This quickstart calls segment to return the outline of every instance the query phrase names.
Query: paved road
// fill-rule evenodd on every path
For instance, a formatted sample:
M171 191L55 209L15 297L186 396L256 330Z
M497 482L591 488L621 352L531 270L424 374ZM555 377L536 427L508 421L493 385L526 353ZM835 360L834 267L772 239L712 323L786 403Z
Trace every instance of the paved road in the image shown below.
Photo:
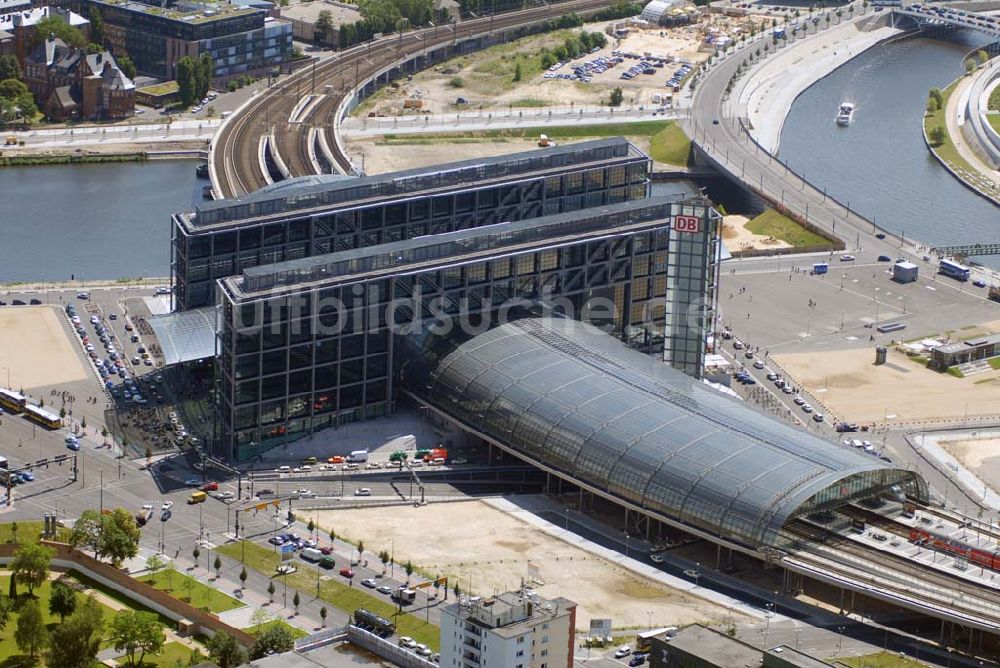
M902 255L918 260L923 254L912 241L891 235L879 240L875 235L881 233L872 222L850 209L850 202L840 203L827 196L820 185L811 185L798 175L788 170L780 160L756 145L743 127L746 122L746 110L734 107L739 87L753 77L746 75L739 79L731 98L725 90L737 69L760 44L757 40L728 55L709 70L695 90L687 120L682 121L688 135L713 165L769 201L787 208L791 212L843 240L848 249L864 248L877 254Z

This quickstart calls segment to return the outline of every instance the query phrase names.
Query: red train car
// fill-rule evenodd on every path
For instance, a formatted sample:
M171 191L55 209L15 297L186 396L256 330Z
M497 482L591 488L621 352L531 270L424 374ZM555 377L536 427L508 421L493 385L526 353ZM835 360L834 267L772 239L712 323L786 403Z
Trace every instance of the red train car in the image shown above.
M925 530L914 527L910 529L910 540L915 544L932 548L936 550L963 557L970 562L992 570L1000 571L1000 553L979 549L955 540L934 534Z

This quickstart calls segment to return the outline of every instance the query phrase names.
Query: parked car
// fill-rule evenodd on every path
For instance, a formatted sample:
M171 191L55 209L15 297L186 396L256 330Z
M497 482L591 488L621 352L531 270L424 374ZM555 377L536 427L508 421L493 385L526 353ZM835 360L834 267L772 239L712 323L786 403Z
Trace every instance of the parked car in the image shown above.
M339 574L344 577L349 578L354 578L354 572L350 567L345 567L340 569Z

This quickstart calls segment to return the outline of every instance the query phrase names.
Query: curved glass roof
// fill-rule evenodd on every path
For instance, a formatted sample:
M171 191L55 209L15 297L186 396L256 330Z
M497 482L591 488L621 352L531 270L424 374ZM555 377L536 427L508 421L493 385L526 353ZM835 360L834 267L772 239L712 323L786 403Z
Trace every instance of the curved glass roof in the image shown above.
M926 487L916 474L891 467L873 457L827 441L777 421L581 322L547 318L527 318L497 327L461 343L436 337L418 342L423 351L403 368L404 383L418 396L528 458L630 503L753 547L779 544L778 532L802 505L812 511L896 484L925 491Z

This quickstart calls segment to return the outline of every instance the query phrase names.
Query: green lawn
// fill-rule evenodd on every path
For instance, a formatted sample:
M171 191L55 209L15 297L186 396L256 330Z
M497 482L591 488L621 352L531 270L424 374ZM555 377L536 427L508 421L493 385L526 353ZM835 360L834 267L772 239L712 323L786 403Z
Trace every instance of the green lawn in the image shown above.
M987 118L990 125L996 132L1000 133L1000 113L990 113L992 114L987 114Z
M544 126L461 132L422 133L418 136L386 134L382 138L388 143L427 143L444 140L475 139L493 140L507 138L530 138L537 139L541 133L555 140L623 136L644 136L653 137L662 131L676 125L671 121L640 121L632 123L610 123L586 125L552 126ZM665 141L665 145L673 146L672 142Z
M256 636L272 627L281 626L286 628L294 638L298 639L309 635L306 631L291 625L280 619L273 619L255 627L244 629Z
M932 129L939 126L945 131L944 140L941 144L931 144L933 151L943 160L954 168L965 170L971 173L975 173L975 169L961 156L953 143L948 130L945 115L949 99L957 83L957 81L942 91L943 95L943 102L939 110L929 113L925 113L924 122L924 129L928 136Z
M24 521L13 523L0 523L0 543L25 542L36 542L40 539L44 524L40 521ZM63 540L68 540L71 531L64 527L59 527L58 532L58 537ZM14 523L17 527L16 532L16 537L14 531Z
M162 652L158 655L144 657L141 668L182 668L191 665L190 661L193 650L185 645L178 642L168 642L164 644ZM125 666L125 656L116 657L115 661L121 666ZM204 653L199 653L204 657Z
M242 602L221 592L216 589L201 582L197 578L179 572L174 569L165 569L154 574L142 577L139 580L167 593L180 600L200 608L207 608L212 612L217 614L243 606Z
M997 357L989 358L988 363L992 369L1000 369L1000 356Z
M691 157L691 142L679 125L673 122L668 122L665 127L654 134L651 139L650 154L652 158L658 162L674 165L683 166L688 165Z
M320 581L320 598L350 615L358 608L365 608L383 617L391 619L396 623L398 633L410 637L437 650L439 646L439 627L426 622L417 614L397 614L396 606L383 597L376 597L358 584L352 587L334 569L328 572L330 579ZM305 593L313 593L316 589L316 577L314 571L298 559L296 563L300 570L288 576L276 576L276 569L280 561L279 556L269 549L253 543L246 542L246 565L274 578L276 588L275 601L282 601L283 585L281 579L285 578L289 587L294 587ZM242 547L238 542L218 547L218 551L236 559L241 559Z
M14 630L16 629L18 613L15 608L0 636L0 664L7 668L17 668L21 666L44 665L43 659L37 659L37 664L33 664L26 654L22 654L14 640ZM51 587L51 581L47 581L35 589L33 594L39 605L45 623L50 629L58 625L60 620L58 616L49 613L48 604ZM116 612L110 608L99 603L106 624ZM5 595L8 590L10 577L4 575L0 580L0 589ZM21 601L26 600L28 591L22 587L19 591ZM82 600L82 594L78 594L78 605ZM102 647L107 646L105 642Z
M925 668L929 665L905 656L901 657L899 654L884 652L879 653L856 657L846 657L838 658L837 661L852 668Z
M773 209L768 209L747 223L745 228L754 233L767 236L784 241L795 247L830 246L830 241L823 237L808 230L793 220Z
M957 367L953 366L948 368L944 372L948 374L957 378L964 378L964 375Z

